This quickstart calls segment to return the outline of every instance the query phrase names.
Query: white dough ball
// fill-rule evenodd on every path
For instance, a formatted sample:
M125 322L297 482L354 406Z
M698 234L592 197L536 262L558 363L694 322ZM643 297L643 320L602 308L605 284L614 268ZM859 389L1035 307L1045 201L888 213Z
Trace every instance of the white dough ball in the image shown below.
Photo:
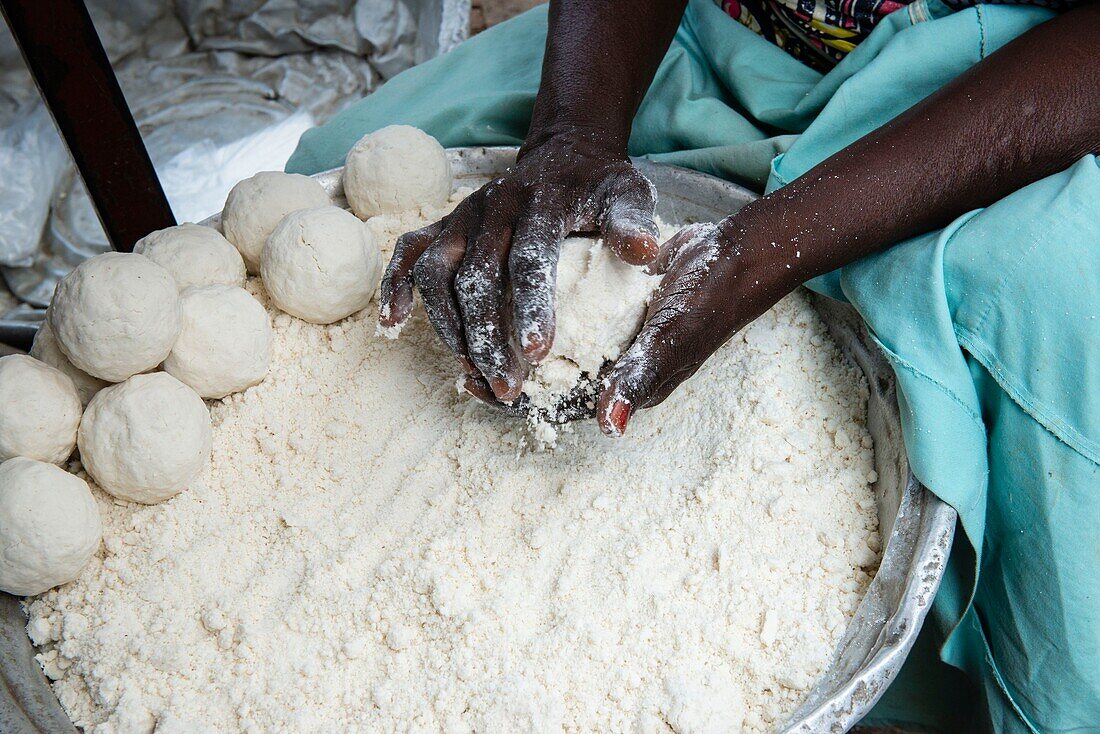
M229 193L222 215L222 228L226 238L237 248L243 258L249 273L259 273L260 256L269 236L283 218L294 211L328 205L331 201L326 191L317 181L307 176L272 171L258 173L237 183Z
M366 307L378 286L382 267L380 251L366 225L349 212L333 205L294 213L285 218L272 234L261 258L262 279L272 301L284 311L312 323L327 324L340 320Z
M58 283L48 314L50 325L61 349L75 366L95 377L111 382L120 382L135 374L155 368L168 354L178 334L180 320L178 291L175 281L167 270L141 255L111 252L99 255L83 262Z
M78 393L72 379L56 369L27 355L10 355L0 358L0 462L18 456L56 464L66 461L73 452L82 409Z
M219 284L238 286L245 284L246 268L242 257L236 248L214 228L188 223L155 231L145 236L135 244L134 252L141 254L165 268L173 277L180 291L189 287Z
M0 590L19 596L35 595L75 579L98 549L102 533L100 514L95 500L86 482L54 465L20 457L0 463Z
M351 149L346 158L344 176L344 192L351 208L362 219L381 214L391 214L419 208L425 205L437 206L443 204L451 194L453 176L450 163L443 148L434 138L415 127L394 124L364 136Z
M93 396L101 389L106 387L109 383L92 376L73 365L61 350L50 326L48 321L44 321L39 328L30 351L31 356L67 375L73 381L82 405L86 406Z
M190 388L169 374L161 372L139 375L100 391L91 402L80 425L78 442L84 467L100 487L117 498L153 505L170 498L187 488L199 475L210 457L212 434L209 412L200 397Z
M175 345L163 365L164 370L192 388L203 398L220 398L258 384L267 376L271 353L272 330L268 314L264 307L244 289L235 286L211 285L199 288L190 288L181 293L182 311L182 328Z

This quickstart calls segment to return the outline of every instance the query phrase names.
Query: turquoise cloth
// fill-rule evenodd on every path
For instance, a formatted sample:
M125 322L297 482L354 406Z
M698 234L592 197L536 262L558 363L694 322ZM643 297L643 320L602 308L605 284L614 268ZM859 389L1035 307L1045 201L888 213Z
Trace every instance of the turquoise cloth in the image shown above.
M943 586L915 654L870 718L933 731L1100 732L1100 379L1100 167L1091 156L943 229L905 242L814 281L809 286L856 306L897 370L905 439L914 471L920 480L959 511L961 528ZM923 98L1002 45L1052 16L1035 7L981 6L951 14L938 0L921 0L887 17L861 45L827 76L809 69L724 15L712 0L693 0L637 116L629 152L692 168L760 189L775 189ZM447 146L521 144L540 76L547 13L540 8L485 32L445 56L405 72L304 137L287 170L308 173L339 166L352 143L367 132L392 123L416 124Z

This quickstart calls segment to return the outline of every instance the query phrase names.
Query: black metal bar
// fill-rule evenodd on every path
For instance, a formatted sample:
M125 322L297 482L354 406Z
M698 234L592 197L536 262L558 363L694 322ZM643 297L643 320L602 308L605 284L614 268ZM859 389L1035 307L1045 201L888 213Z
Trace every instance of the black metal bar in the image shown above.
M109 240L117 251L130 251L136 241L149 232L175 224L175 220L140 135L83 0L0 0L0 8L21 50L29 68L83 178Z

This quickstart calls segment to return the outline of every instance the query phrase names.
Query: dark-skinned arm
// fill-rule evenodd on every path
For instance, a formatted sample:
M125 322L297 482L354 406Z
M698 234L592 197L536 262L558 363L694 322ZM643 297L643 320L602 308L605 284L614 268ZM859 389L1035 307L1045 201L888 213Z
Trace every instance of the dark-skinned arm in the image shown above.
M1071 10L1023 34L905 113L826 160L789 185L761 199L718 224L688 228L663 247L652 269L665 274L638 338L618 362L600 398L597 416L605 433L621 436L634 409L655 405L692 374L724 342L802 282L911 237L944 227L965 212L987 206L1028 184L1062 170L1087 153L1100 151L1100 4Z
M528 135L515 165L506 174L471 195L443 220L399 239L381 286L380 326L387 328L402 325L412 311L414 285L419 291L434 328L465 370L471 388L489 399L515 400L529 365L545 357L554 337L554 290L560 241L571 231L599 231L619 258L636 266L652 261L658 252L657 229L652 219L656 196L650 184L629 162L626 149L633 117L674 34L687 0L553 0L550 5L549 28L542 80Z

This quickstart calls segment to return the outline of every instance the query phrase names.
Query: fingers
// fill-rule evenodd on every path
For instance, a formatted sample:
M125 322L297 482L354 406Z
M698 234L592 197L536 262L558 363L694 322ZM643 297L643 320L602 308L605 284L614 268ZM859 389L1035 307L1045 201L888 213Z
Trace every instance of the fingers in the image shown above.
M511 339L511 320L507 301L508 289L505 281L508 253L512 241L511 213L491 203L484 213L478 229L467 246L465 257L455 277L455 292L461 312L469 358L488 382L496 398L504 402L511 402L520 396L525 370Z
M456 275L460 267L466 247L465 220L451 218L416 261L413 270L413 280L420 293L429 319L442 341L456 356L465 371L472 372L474 368L468 356L460 309L453 289Z
M511 403L501 403L496 397L487 381L480 375L467 374L460 378L459 385L466 393L510 417L519 418L527 415L528 404L525 400L526 396L522 396Z
M498 403L492 389L482 376L474 374L467 374L460 377L458 384L460 388L473 397L483 402L494 405Z
M654 211L656 203L656 192L650 181L632 166L627 166L612 182L605 198L602 231L606 243L619 258L630 265L643 265L650 262L657 256L659 232L654 220Z
M617 361L600 396L597 407L597 419L604 434L621 437L634 410L659 404L681 383L695 373L699 366L725 339L717 324L705 321L719 315L713 304L705 305L718 270L713 270L722 255L723 242L720 226L708 223L687 226L664 245L646 271L665 276L655 294L646 322L630 347Z
M630 347L616 362L597 401L596 418L601 429L607 436L618 437L625 433L628 422L635 411L648 406L651 400L659 395L662 399L674 388L675 384L666 391L661 390L669 380L685 369L672 336L676 318L674 314L670 315L659 312L647 322Z
M388 329L402 325L408 318L413 308L412 271L416 262L442 230L442 222L437 222L424 228L404 234L397 240L393 254L388 264L381 283L380 296L379 323L383 328Z
M564 217L532 210L519 218L509 257L509 271L512 285L513 315L516 336L523 356L530 364L538 363L547 356L553 343L556 328L555 311L555 290L561 241L565 235L566 223Z

